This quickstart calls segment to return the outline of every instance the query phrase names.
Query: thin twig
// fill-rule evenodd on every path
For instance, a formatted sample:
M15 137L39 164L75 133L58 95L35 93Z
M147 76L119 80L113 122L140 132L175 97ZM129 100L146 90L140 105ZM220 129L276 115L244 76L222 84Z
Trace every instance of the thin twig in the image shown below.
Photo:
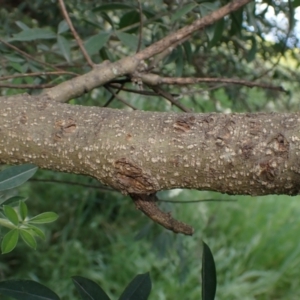
M171 215L171 213L166 213L160 210L156 203L158 200L155 194L146 195L134 194L130 194L130 195L134 202L137 209L141 210L142 212L155 222L159 224L167 229L172 231L175 233L181 233L187 235L193 235L194 229L189 225L175 219Z
M25 52L21 50L15 46L1 39L0 38L0 42L4 44L6 46L12 49L17 52L23 56L40 64L44 66L46 66L52 69L54 69L58 71L65 71L55 66L45 62L39 60Z
M0 81L2 81L16 78L27 77L47 76L58 75L69 75L78 76L80 75L72 72L62 71L55 71L53 72L40 72L26 73L13 75L5 76L0 76Z
M111 94L111 96L108 100L103 106L104 107L108 107L108 105L112 102L115 97L114 94ZM123 83L119 88L118 86L118 90L114 93L117 94L122 90L125 83Z
M144 90L133 89L122 87L121 90L124 91L132 93L134 93L147 96L157 96L157 93L152 91L146 90L148 91ZM110 83L109 85L111 88L118 89L120 88L120 85L115 85L117 84ZM180 96L180 94L176 94L172 93L171 95L174 97L176 97Z
M283 92L287 92L284 88L280 86L275 86L270 84L260 83L232 78L196 78L190 77L186 78L180 77L161 77L156 74L147 73L149 74L141 74L140 76L141 80L145 83L153 86L162 84L175 85L188 85L202 83L217 83L222 82L220 83L234 84L246 86L251 88L256 87L275 90Z
M178 101L174 99L174 97L169 92L162 90L160 87L156 86L155 86L147 85L151 88L159 95L165 98L171 102L172 104L180 109L185 112L191 112L191 110L187 108Z
M141 1L139 0L137 0L138 4L138 9L140 17L139 31L138 42L136 53L138 53L140 51L142 42L142 37L143 21L143 17Z
M40 89L51 88L57 85L58 84L14 84L4 83L0 83L0 87L3 88L23 89Z
M84 46L82 41L74 27L66 9L65 4L63 0L59 0L60 7L62 11L64 17L69 26L70 29L84 57L91 68L94 68L94 64L91 59Z
M134 110L137 110L137 108L136 108L129 103L121 97L114 92L107 84L105 87L112 95L115 95L113 96L119 100L119 101L128 106Z

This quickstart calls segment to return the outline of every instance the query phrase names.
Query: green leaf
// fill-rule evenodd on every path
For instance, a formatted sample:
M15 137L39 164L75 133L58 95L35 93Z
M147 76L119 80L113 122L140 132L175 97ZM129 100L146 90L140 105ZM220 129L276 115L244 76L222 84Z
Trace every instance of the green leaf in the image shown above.
M122 32L118 31L117 30L116 34L118 38L122 43L122 44L135 51L136 51L138 43L138 37L135 35Z
M81 297L81 299L86 300L93 300L91 299L100 300L110 300L110 299L107 295L102 288L93 281L83 277L79 276L73 276L72 279L75 286Z
M26 219L28 213L28 209L26 204L24 203L26 202L20 201L19 204L19 209L20 215L23 221Z
M207 244L203 242L202 266L202 300L214 300L215 298L217 282L216 275L216 269L214 259L211 251Z
M110 33L104 32L90 37L84 44L86 50L90 56L99 52L100 49L106 44L110 37Z
M39 228L35 226L30 224L26 224L26 229L29 230L30 230L31 234L39 237L42 239L45 239L45 235L43 231Z
M20 21L17 21L15 22L18 27L23 30L27 30L31 28L27 26L27 25Z
M0 294L7 296L13 297L14 299L21 300L60 300L60 298L51 290L47 287L37 282L29 280L9 280L0 282Z
M71 54L69 41L67 39L60 35L57 35L57 40L58 46L61 52L67 61L70 62L71 60Z
M211 48L217 44L221 39L223 35L224 25L225 23L224 18L222 18L212 26L214 30L213 35L213 36L210 40L209 47Z
M18 206L16 205L20 202L18 201L26 201L27 199L27 198L19 196L14 196L12 197L11 197L7 199L1 203L0 204L0 209L3 205Z
M187 41L183 43L183 46L186 58L189 64L190 63L191 65L192 61L192 50L191 43L188 41Z
M295 8L299 6L300 6L300 0L296 0L292 1L292 3L294 7Z
M0 226L1 226L11 229L16 229L16 226L12 224L9 220L5 218L4 220L4 218L0 218Z
M11 189L17 187L21 185L34 175L38 168L35 165L31 164L26 164L22 165L10 167L0 172L0 191Z
M201 15L201 17L205 17L203 16L210 14L211 12L216 10L219 6L218 0L217 2L206 2L202 3L197 7L199 7L199 11Z
M135 277L126 288L120 297L119 300L132 300L130 299L139 300L144 300L148 299L148 297L151 291L151 281L149 273L144 273L146 274L140 274Z
M13 229L9 231L4 237L1 244L1 248L2 254L8 253L12 251L16 246L18 241L19 235L19 230L17 229Z
M128 5L129 4L119 3L114 3L110 4L104 4L99 6L92 10L95 12L96 11L103 11L112 10L114 11L120 9L132 9L132 6Z
M31 218L28 222L29 223L37 224L41 224L53 222L58 218L58 215L56 213L52 212L44 212L46 213L42 213L36 216Z
M198 6L199 5L195 2L191 2L191 3L186 4L179 9L173 14L171 18L171 22L173 22L177 20L182 18L182 16L186 15L188 13L194 9L194 8Z
M3 209L4 213L6 217L7 217L9 221L13 223L14 225L18 226L19 224L19 218L15 210L11 206L5 205L4 204Z
M131 11L128 11L130 12L124 14L120 19L119 25L119 29L121 29L123 28L140 22L140 14L135 10ZM128 33L136 32L138 29L138 27L125 31Z
M34 237L29 231L24 229L20 229L20 234L23 240L27 245L35 250L37 245L36 241Z
M14 34L12 38L8 39L8 41L32 41L40 39L52 39L56 38L56 34L50 30L48 29L37 28L33 28L33 29L24 30L19 33L15 34Z
M251 39L252 44L251 48L248 52L246 56L247 63L248 62L250 62L254 60L256 55L257 49L257 45L256 40L254 36L249 37L250 41Z
M63 20L59 23L58 28L58 29L57 33L60 34L69 30L69 26L65 20Z

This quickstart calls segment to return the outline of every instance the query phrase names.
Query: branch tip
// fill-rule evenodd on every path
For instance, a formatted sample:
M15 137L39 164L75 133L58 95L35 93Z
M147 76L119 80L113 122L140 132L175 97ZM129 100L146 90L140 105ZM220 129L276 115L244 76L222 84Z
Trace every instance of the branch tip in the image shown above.
M151 219L155 222L159 224L167 229L172 231L175 233L181 233L187 235L193 235L194 229L189 225L177 220L172 217L170 212L166 213L160 210L156 203L158 200L156 194L144 195L146 194L141 195L137 194L130 194L130 195L134 202L136 206L136 208L140 210Z

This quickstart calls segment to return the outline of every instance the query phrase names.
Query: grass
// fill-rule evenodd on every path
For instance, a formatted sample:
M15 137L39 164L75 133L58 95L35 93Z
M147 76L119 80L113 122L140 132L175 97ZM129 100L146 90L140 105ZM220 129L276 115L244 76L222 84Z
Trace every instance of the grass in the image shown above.
M298 282L300 275L300 243L298 238L300 209L298 197L277 196L259 197L233 197L207 192L185 191L178 194L165 192L160 196L166 198L173 194L172 199L181 200L214 198L215 199L236 199L236 202L207 202L192 204L162 204L165 210L171 210L176 217L193 225L196 231L192 238L173 234L153 224L135 208L129 199L117 193L105 193L99 190L66 185L38 183L28 183L20 192L29 196L28 205L33 214L43 211L53 210L61 215L58 221L45 227L47 238L45 242L40 242L36 252L21 244L11 253L0 257L0 279L19 278L36 280L45 284L52 289L63 299L78 299L70 277L77 274L97 281L112 299L117 299L125 287L136 274L150 271L153 287L150 299L165 300L170 299L201 299L201 241L204 240L210 247L215 257L218 278L217 299L273 300L286 299L299 299L300 294ZM49 172L39 171L38 177L74 180L84 183L94 182L90 178Z

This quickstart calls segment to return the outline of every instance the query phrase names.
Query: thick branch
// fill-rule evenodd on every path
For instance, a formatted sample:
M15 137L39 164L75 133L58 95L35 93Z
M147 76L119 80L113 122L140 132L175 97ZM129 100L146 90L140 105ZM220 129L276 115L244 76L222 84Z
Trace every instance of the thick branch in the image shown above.
M286 114L215 114L167 113L114 110L106 108L87 107L56 103L28 96L19 96L0 99L0 163L18 164L31 162L42 168L89 175L110 186L127 194L151 194L160 190L171 189L176 187L218 191L224 193L257 195L274 194L299 194L300 166L299 160L300 150L300 113Z

